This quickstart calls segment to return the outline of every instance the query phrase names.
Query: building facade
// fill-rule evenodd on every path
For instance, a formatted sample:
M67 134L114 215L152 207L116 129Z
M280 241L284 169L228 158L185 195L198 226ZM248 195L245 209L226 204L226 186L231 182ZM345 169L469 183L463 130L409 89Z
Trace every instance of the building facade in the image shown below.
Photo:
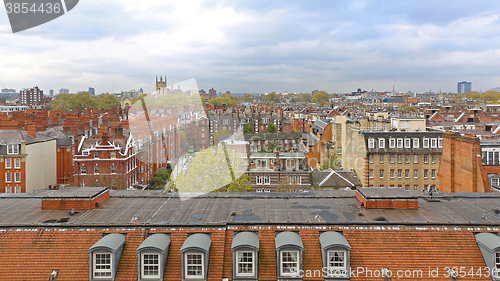
M461 82L459 82L457 86L457 93L460 94L466 93L471 91L471 82L463 81Z
M43 91L38 88L38 86L37 86L33 88L29 88L21 90L20 95L20 101L21 105L37 105L41 103L42 103L44 97L43 95Z

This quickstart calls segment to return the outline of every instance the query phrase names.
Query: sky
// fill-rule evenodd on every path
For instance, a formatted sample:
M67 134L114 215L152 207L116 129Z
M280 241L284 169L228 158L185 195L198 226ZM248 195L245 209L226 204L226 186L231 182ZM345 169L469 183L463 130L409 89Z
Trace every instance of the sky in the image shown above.
M5 7L0 8L0 87L17 89L39 86L47 93L49 89L69 88L71 93L94 87L98 93L137 90L142 87L146 93L154 91L156 75L166 75L169 85L194 78L199 88L240 93L283 92L310 92L316 89L334 93L352 92L358 89L381 91L389 90L422 92L431 91L456 92L458 81L472 81L472 90L483 91L500 86L500 1L390 1L267 1L133 0L81 0L78 5L66 14L45 24L22 32L12 33Z

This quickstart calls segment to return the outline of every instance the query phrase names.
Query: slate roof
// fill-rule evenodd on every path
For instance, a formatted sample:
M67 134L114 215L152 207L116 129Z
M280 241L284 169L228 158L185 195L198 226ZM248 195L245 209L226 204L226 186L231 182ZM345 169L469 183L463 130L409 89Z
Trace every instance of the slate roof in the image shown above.
M398 270L422 271L422 278L393 278L393 280L451 280L444 276L445 267L482 268L486 266L474 236L478 232L498 233L500 229L500 215L494 210L500 203L500 193L470 193L436 194L437 200L429 200L428 195L418 191L406 192L418 200L419 206L418 210L362 209L363 217L358 214L361 204L355 197L355 191L319 191L304 193L270 193L266 194L248 193L212 193L182 201L177 194L164 193L160 191L111 191L111 197L97 208L70 216L67 210L40 210L41 197L55 195L58 191L45 191L22 194L0 195L0 277L7 280L48 280L52 270L58 270L57 280L89 280L89 249L107 233L120 233L126 235L125 241L115 280L137 280L137 249L151 233L169 233L171 239L163 280L181 280L181 248L190 233L207 233L211 235L208 275L208 280L232 279L232 242L235 232L251 231L259 234L259 280L276 281L276 234L283 231L293 231L298 233L303 244L303 270L322 270L320 234L325 231L340 231L351 246L350 262L352 268L362 267L374 270L389 268L394 273ZM43 224L44 219L68 217L67 223ZM350 280L382 280L381 277L370 277L360 274ZM439 278L429 277L429 269L439 268ZM492 280L484 275L465 278L469 280ZM320 275L303 280L324 280ZM385 217L388 221L376 221L380 217Z

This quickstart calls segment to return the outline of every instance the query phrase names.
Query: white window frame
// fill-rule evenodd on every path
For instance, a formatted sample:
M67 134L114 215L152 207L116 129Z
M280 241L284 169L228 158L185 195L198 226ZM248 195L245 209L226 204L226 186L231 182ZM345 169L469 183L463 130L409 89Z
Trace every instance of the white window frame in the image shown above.
M428 170L426 170L428 169L424 170L424 179L427 179L428 177Z
M390 178L395 178L395 171L396 170L392 169L390 171Z
M429 155L428 154L424 154L424 161L422 161L426 164L429 163Z
M160 264L161 260L160 254L156 253L148 252L143 252L145 253L141 253L141 279L156 279L160 278L161 270ZM157 261L159 262L155 265L153 264L147 266L156 266L158 271L158 274L156 275L145 275L145 264L144 259L145 255L153 255L157 256Z
M438 148L442 148L443 146L443 138L438 138Z
M413 141L413 148L419 148L419 139L418 138L414 138Z
M97 163L94 167L94 174L100 174L100 167Z
M373 149L375 146L375 139L371 138L369 138L368 141L368 148L369 148Z
M372 164L374 163L374 158L373 154L370 154L368 158L369 158L369 163Z
M12 181L12 173L10 172L6 172L5 175L5 182L7 183L11 183Z
M402 169L398 169L397 175L398 173L398 178L402 178Z
M413 163L416 164L418 164L418 154L414 154L414 159Z
M422 142L423 144L423 148L429 148L429 138L423 138Z
M382 164L383 164L385 159L384 158L384 154L380 154L379 159L379 163Z
M15 172L14 175L14 181L17 183L21 182L21 173L19 172Z
M334 272L332 273L335 274L335 272L344 271L345 274L341 275L342 276L346 276L347 274L347 251L337 250L328 250L327 253L327 267L330 272ZM335 254L336 253L342 253L343 255L343 259L342 263L345 264L342 266L330 266L331 263L335 263L335 260L334 262L330 262L330 255L331 253Z
M15 186L15 188L14 192L17 193L21 193L21 186Z
M291 185L301 185L301 176L293 175L289 176L288 177L288 184Z
M410 178L410 170L409 169L405 169L405 178L408 179Z
M410 163L410 155L409 154L405 154L405 163L408 164Z
M414 179L418 179L418 171L416 168L414 171Z
M370 169L369 172L369 178L374 178L374 173L373 169Z
M98 151L94 151L94 159L100 159L100 152Z
M112 277L113 271L112 273L113 267L113 257L112 253L108 252L95 252L92 254L93 258L93 267L92 278L95 279L109 279ZM109 255L110 259L109 265L110 269L97 269L97 265L96 261L98 253L100 255ZM108 272L111 274L108 276L96 276L96 273L106 273ZM108 265L106 264L99 264L103 266Z
M397 148L403 148L403 139L402 138L398 138L397 141Z
M433 154L431 156L431 163L435 164L437 159L437 155Z
M87 174L86 166L84 165L83 164L80 168L80 172L83 176L83 174Z
M7 154L19 154L19 144L8 144L7 147Z
M21 159L19 158L15 158L14 161L14 168L16 169L20 169L21 167Z
M5 169L11 169L12 167L12 159L10 158L6 158L5 161Z
M436 173L437 175L436 169L432 169L431 172L431 178L434 179L436 178Z
M384 177L384 169L380 169L379 173L380 179L383 179Z
M204 258L204 254L202 253L184 253L184 261L185 269L184 267L185 272L184 277L185 275L185 279L201 279L205 278L205 271ZM191 266L201 266L201 275L188 275L188 266L190 266L188 263L188 255L197 255L201 256L201 265L196 264Z
M404 141L404 148L411 148L411 139L407 138L405 138Z
M390 138L389 141L389 148L395 148L396 146L396 140L394 138Z
M300 269L299 270L300 255L299 251L280 251L280 275L283 276L292 276L296 274ZM289 273L284 272L284 260L283 262L284 253L295 253L296 255L296 261L294 262L285 262L291 264L295 263L296 265L296 272L293 272L293 271ZM290 267L293 268L295 267Z
M390 157L390 163L393 164L395 163L395 154L391 154Z
M402 154L398 154L398 159L397 163L400 164L404 163L403 162L403 155Z
M385 139L383 138L379 138L378 141L379 148L385 148Z
M437 138L432 138L431 141L431 148L437 148Z
M235 275L238 277L251 277L255 276L255 251L236 251L235 271ZM247 264L251 265L251 273L240 273L239 270L239 264ZM241 254L245 254L243 253L251 254L251 258L252 260L251 262L241 261L240 262L239 255Z
M492 187L493 185L495 186L499 186L500 182L500 179L498 178L493 178L492 177L491 182Z
M12 187L10 186L6 186L5 188L5 190L6 188L5 193L12 193Z

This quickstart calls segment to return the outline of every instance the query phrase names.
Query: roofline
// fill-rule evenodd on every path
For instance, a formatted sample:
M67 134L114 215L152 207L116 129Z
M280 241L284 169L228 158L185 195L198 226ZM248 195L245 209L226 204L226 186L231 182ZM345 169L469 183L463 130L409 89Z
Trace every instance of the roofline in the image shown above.
M232 222L208 224L153 224L149 223L135 224L56 224L36 224L0 225L0 229L5 229L14 228L18 229L24 227L28 229L39 228L54 228L58 229L63 228L106 228L129 228L133 227L140 228L150 228L169 227L174 228L178 227L191 228L223 227L241 225L247 225L251 226L260 225L274 225L278 226L283 225L318 226L336 226L374 226L378 227L383 226L420 226L424 227L435 226L460 227L500 227L500 223L498 224L471 223L467 224L463 223L437 222L403 222L371 221L349 222L328 222L282 222L278 223L274 222Z

